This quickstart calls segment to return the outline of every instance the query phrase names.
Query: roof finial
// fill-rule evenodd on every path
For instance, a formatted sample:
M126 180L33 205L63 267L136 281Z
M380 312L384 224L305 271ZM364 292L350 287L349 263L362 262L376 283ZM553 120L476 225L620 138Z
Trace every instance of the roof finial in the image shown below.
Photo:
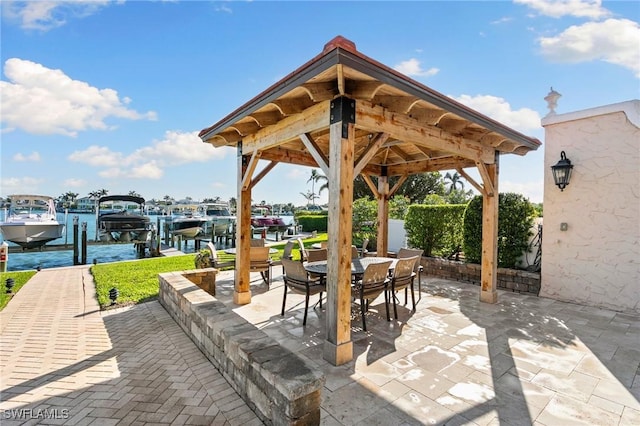
M342 36L338 35L331 40L327 43L325 45L323 49L323 53L325 53L339 47L343 49L348 50L353 52L357 51L355 43L349 40Z
M552 86L550 90L550 91L546 97L543 99L548 102L549 113L546 115L554 115L555 113L555 109L557 106L557 102L558 100L562 95L554 90Z

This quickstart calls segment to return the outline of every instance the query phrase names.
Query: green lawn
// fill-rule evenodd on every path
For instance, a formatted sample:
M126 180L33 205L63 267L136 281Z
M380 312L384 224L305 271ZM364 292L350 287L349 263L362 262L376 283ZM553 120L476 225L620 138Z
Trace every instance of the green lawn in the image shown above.
M12 296L6 293L6 280L10 278L14 280L13 293L16 293L32 276L36 274L35 270L29 271L21 271L0 273L0 279L2 288L0 290L0 311L7 305Z
M195 254L188 254L183 256L162 257L132 261L127 261L95 265L90 268L95 281L99 304L103 309L110 306L109 290L115 287L119 293L117 305L127 305L139 303L157 298L159 289L158 273L195 269ZM305 248L316 242L326 241L328 234L320 234L316 238L304 239ZM271 256L276 261L281 259L286 241L271 246L279 251ZM221 250L217 252L221 262L234 256L228 255ZM293 251L293 259L299 259L299 252L296 245Z

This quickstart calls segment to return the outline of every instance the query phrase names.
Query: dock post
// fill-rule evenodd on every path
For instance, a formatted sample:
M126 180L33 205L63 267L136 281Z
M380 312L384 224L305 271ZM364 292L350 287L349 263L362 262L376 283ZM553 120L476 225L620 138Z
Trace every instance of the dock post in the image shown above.
M82 222L81 226L82 228L82 233L81 235L82 241L81 264L85 265L87 261L87 222Z
M78 227L79 217L74 215L73 220L73 265L78 265L79 263L79 251L78 242L79 244L78 237Z

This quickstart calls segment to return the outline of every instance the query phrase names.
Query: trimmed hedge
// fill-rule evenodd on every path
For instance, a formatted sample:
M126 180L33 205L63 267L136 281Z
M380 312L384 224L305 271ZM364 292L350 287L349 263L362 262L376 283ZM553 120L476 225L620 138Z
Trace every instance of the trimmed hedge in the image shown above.
M322 213L310 213L306 212L295 216L297 221L298 225L302 226L303 231L308 232L316 231L319 232L327 232L328 222L328 216L326 212Z
M528 246L529 238L532 234L531 230L536 214L534 206L522 194L508 193L499 193L499 202L498 249L498 267L516 269L518 260L526 250ZM481 263L482 245L482 196L476 196L469 203L464 215L464 242L463 249L467 263Z
M424 255L429 257L436 256L448 257L459 250L462 244L463 234L462 223L466 205L424 205L419 204L409 206L405 219L405 227L409 247L424 249Z

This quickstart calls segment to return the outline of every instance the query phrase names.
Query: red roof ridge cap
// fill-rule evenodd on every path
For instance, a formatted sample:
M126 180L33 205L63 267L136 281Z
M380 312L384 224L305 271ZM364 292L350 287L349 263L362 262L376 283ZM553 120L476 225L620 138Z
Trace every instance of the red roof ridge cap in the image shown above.
M340 48L353 52L357 52L356 46L354 42L342 36L338 35L331 40L327 43L325 45L322 52L323 54L335 49L339 47Z

